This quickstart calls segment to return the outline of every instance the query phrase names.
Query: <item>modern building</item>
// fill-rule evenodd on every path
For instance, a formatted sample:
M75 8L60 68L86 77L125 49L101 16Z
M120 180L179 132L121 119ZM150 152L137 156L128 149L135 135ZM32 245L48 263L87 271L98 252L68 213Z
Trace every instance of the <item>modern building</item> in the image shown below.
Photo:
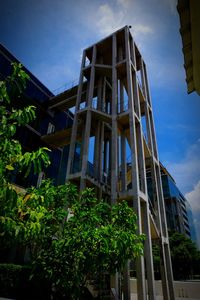
M186 237L191 238L190 228L189 223L187 212L187 201L176 185L175 181L165 168L161 165L161 174L163 190L164 197L165 203L166 213L168 229L171 231L176 231L181 233L185 235Z
M24 67L23 68L31 79L27 81L26 89L18 100L18 105L22 106L29 105L34 105L36 108L36 115L37 117L32 123L18 129L16 136L22 144L26 151L31 151L47 145L40 137L46 134L50 134L55 131L71 126L73 121L73 114L68 111L56 111L58 110L51 111L47 109L47 103L50 98L54 96L31 72ZM51 148L50 156L51 164L46 171L36 176L32 171L27 178L20 176L13 176L12 180L20 186L26 187L39 184L42 178L46 176L53 179L55 184L61 184L65 182L65 178L64 174L66 173L66 161L62 160L63 156L67 158L69 147L51 147L48 143L48 147ZM4 46L0 44L0 81L7 77L11 73L12 69L11 63L15 62L20 63Z
M190 227L188 218L187 207L187 201L183 195L178 188L173 178L167 170L162 164L160 164L163 192L165 204L167 223L169 233L170 232L178 232L184 234L186 237L191 238ZM152 194L150 186L151 186L151 178L148 178L149 193L150 199L152 196Z
M151 100L145 63L135 43L127 25L99 42L91 46L83 51L82 61L80 73L79 84L55 96L50 92L28 71L31 79L23 96L30 104L34 103L40 116L33 123L25 128L26 134L17 133L26 149L32 147L33 135L35 139L34 147L46 145L52 149L51 159L53 164L46 172L48 176L55 179L55 183L63 183L70 180L76 184L81 190L87 187L94 187L97 197L103 198L112 204L124 199L135 211L138 217L137 221L138 233L146 235L144 246L144 256L138 258L135 264L136 270L138 300L156 299L152 247L152 241L156 241L160 247L161 263L161 272L163 296L165 300L175 300L174 294L173 281L164 198L163 197L159 158L157 148ZM123 294L125 299L130 299L130 268L128 263L124 275ZM4 64L17 60L1 47L0 57ZM152 194L150 199L147 185L147 169L150 173ZM117 273L114 286L115 292L119 292ZM70 112L75 106L74 115ZM44 175L40 173L39 178Z
M187 214L189 222L190 232L190 236L191 240L195 243L198 249L200 250L200 244L197 237L197 233L195 227L194 221L194 217L192 209L189 203L187 201L186 205L187 209Z
M200 95L200 38L199 40L200 32L200 0L178 0L177 10L179 14L180 20L180 32L182 39L183 48L182 49L184 57L184 66L186 74L186 78L187 86L188 93L195 91Z

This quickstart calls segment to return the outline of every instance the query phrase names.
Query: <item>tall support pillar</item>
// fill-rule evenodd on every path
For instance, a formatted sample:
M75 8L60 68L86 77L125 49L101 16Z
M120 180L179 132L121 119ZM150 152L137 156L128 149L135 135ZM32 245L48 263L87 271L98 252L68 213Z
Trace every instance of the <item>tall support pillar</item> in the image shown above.
M144 248L145 253L146 265L147 277L147 281L149 300L155 300L155 294L156 296L155 290L154 271L153 263L152 244L151 240L150 223L149 210L149 206L148 201L142 203L143 217L144 227L144 231L146 236L145 243L145 250Z
M118 146L117 131L117 78L116 63L117 51L116 36L117 35L113 34L112 39L112 102L111 106L112 122L111 143L111 154L112 152L111 159L111 204L113 204L116 202L117 194L117 190L118 170L118 159L117 150Z
M100 137L101 139L101 123L98 119L97 122L97 124L95 134L94 155L94 174L96 179L98 179L100 176L100 153L99 148L101 144ZM101 110L102 106L102 99L101 95L102 91L102 79L101 77L98 81L98 85L97 100L97 109Z
M70 145L68 160L67 167L66 177L66 181L68 181L69 176L71 172L71 170L73 166L74 154L76 141L78 125L78 118L77 111L79 110L79 106L80 104L82 91L83 81L83 77L84 77L83 73L83 69L85 65L86 54L84 49L82 58L81 69L80 73L78 89L76 103L74 118L72 127L72 131Z
M124 192L127 186L127 180L126 176L127 172L126 155L126 142L125 131L123 128L121 131L121 190ZM124 108L124 98L123 85L120 79L120 107L119 105L120 112L123 112ZM122 54L120 54L120 59L122 59Z
M126 176L127 172L126 155L126 140L124 131L122 131L121 134L121 190L124 191L125 191L125 190L127 186L127 174Z
M135 116L134 103L135 99L133 97L133 92L131 63L130 56L129 35L129 31L127 27L125 30L125 36L126 58L127 80L127 90L129 105L129 115L130 137L131 158L132 164L132 178L133 200L133 206L137 215L138 234L142 233L141 207L140 203L139 190L139 176L138 165L137 154L138 156L137 149L136 139ZM138 299L143 300L147 299L146 298L145 276L144 261L144 257L139 257L136 262L137 284L138 295ZM126 300L130 299L130 292L127 296Z
M101 143L100 139L101 135L101 125L99 121L97 121L97 128L95 133L95 137L94 152L94 172L95 178L97 178L98 179L100 175L100 157L99 148L101 144L99 143Z
M94 86L95 72L96 49L96 48L95 44L93 47L92 59L90 76L89 89L89 93L87 101L87 107L86 120L84 136L83 144L82 163L81 177L80 186L80 190L83 190L86 186L85 180L87 171L88 159L89 143L91 128L91 123L92 115L91 111L93 95Z
M164 201L162 187L160 168L158 159L158 155L154 123L151 108L151 101L147 77L146 67L142 59L141 59L140 63L142 80L143 90L146 99L145 106L145 111L147 122L147 126L148 140L150 148L152 153L155 157L152 161L152 182L154 182L156 197L157 201L156 204L158 216L156 222L160 231L160 239L161 261L161 271L163 291L163 296L165 300L175 300L173 281L173 275L172 270L170 253L169 246L169 241L168 237L167 224L165 212Z
M173 274L172 269L170 252L169 247L169 241L168 234L166 217L164 203L164 199L163 195L161 177L160 168L159 163L156 167L156 171L158 188L158 193L159 191L161 201L160 202L160 211L162 223L162 230L163 234L161 239L163 256L164 266L165 267L163 271L165 273L164 277L166 278L166 288L169 295L169 298L165 298L167 299L174 300L175 298L173 282Z

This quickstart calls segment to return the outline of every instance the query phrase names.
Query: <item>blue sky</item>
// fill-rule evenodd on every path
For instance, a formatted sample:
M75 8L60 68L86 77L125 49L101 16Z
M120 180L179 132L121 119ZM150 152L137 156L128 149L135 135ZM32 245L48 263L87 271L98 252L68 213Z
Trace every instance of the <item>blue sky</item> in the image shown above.
M193 210L197 230L200 234L200 97L195 93L187 95L183 62L181 38L179 32L179 20L176 8L176 0L78 0L74 1L64 0L1 0L0 41L5 46L37 77L52 91L64 85L70 86L71 82L78 79L82 50L102 38L125 25L132 25L132 34L140 50L147 65L153 105L159 153L161 162L167 167L182 192L187 198Z

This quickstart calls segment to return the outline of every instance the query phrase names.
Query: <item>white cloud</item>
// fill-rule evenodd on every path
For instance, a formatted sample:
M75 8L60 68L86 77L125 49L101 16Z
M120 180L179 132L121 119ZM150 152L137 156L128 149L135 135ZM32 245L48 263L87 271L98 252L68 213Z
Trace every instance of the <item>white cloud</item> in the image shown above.
M195 213L199 213L200 215L200 179L199 182L195 185L193 190L185 194L185 196L192 208L192 209Z
M185 193L190 192L193 188L194 184L198 183L200 179L200 141L198 140L197 142L193 144L187 149L186 154L182 159L181 161L177 162L166 162L165 164L167 168L174 178L177 184L177 185L183 193Z
M149 26L142 24L137 24L133 26L133 31L132 29L134 36L137 35L142 34L146 34L153 33L153 29Z
M96 25L100 33L104 36L110 34L114 31L126 25L132 24L132 30L134 37L138 37L142 38L143 35L152 34L153 32L153 28L148 24L140 20L140 18L137 18L137 13L131 14L134 9L135 5L129 0L116 0L118 5L114 7L113 7L107 3L105 4L100 5L97 12L97 20Z
M131 2L131 0L117 0L117 3L121 6L125 8L128 8Z
M192 209L193 215L193 221L196 231L197 238L199 246L200 248L200 179L199 182L194 186L193 190L185 194L185 197L188 201Z
M170 10L172 14L176 14L177 13L176 6L177 4L177 0L167 0Z
M97 13L97 18L98 20L96 24L99 30L102 35L106 35L110 34L115 30L116 30L124 25L124 19L125 15L123 10L120 10L114 11L109 4L104 4L100 6Z

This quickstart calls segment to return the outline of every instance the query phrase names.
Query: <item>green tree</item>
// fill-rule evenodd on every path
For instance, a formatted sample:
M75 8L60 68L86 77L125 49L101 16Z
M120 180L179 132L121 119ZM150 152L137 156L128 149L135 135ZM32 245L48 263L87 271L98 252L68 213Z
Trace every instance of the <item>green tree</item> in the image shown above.
M47 153L48 149L46 148L41 148L34 152L25 152L25 154L19 141L15 139L15 135L16 131L19 126L24 126L34 120L35 116L35 106L29 106L23 107L21 99L22 99L22 93L29 78L27 74L23 70L20 64L13 63L13 71L11 75L7 77L4 81L0 81L0 229L1 245L5 246L10 243L14 243L16 239L14 238L18 235L18 231L20 219L15 216L19 200L21 196L18 195L11 181L12 172L17 171L21 173L23 172L23 176L28 176L32 168L34 169L34 173L39 173L43 167L49 166L49 158ZM21 106L21 109L16 107Z
M176 279L187 279L192 278L194 274L199 275L200 273L200 253L192 240L177 232L175 232L170 235L170 244L172 263L173 271L175 280Z
M106 272L113 275L117 270L122 271L128 259L133 259L143 254L143 242L144 236L138 236L136 233L136 216L132 210L125 201L121 203L111 206L102 201L98 202L92 189L87 189L78 195L77 191L73 191L74 199L67 197L65 205L68 207L67 214L65 221L63 223L63 215L60 219L60 223L50 235L46 236L46 240L35 260L35 267L36 273L42 274L51 282L57 297L64 295L70 299L79 297L84 288L89 282L100 274Z
M46 147L34 152L23 152L22 146L14 137L18 126L23 126L35 119L35 108L32 106L16 108L28 78L20 65L13 64L13 74L4 81L0 82L0 203L0 244L8 248L14 245L29 250L29 261L32 271L32 276L41 279L46 280L54 291L55 297L60 298L64 295L70 299L77 298L91 279L104 271L112 274L123 269L127 260L142 255L144 235L136 235L136 216L131 208L124 202L111 206L102 201L97 201L92 190L88 189L79 194L76 187L70 184L55 187L50 180L44 180L39 188L32 187L21 193L17 193L10 180L12 172L16 171L27 176L33 168L36 174L44 167L49 165L49 161Z

